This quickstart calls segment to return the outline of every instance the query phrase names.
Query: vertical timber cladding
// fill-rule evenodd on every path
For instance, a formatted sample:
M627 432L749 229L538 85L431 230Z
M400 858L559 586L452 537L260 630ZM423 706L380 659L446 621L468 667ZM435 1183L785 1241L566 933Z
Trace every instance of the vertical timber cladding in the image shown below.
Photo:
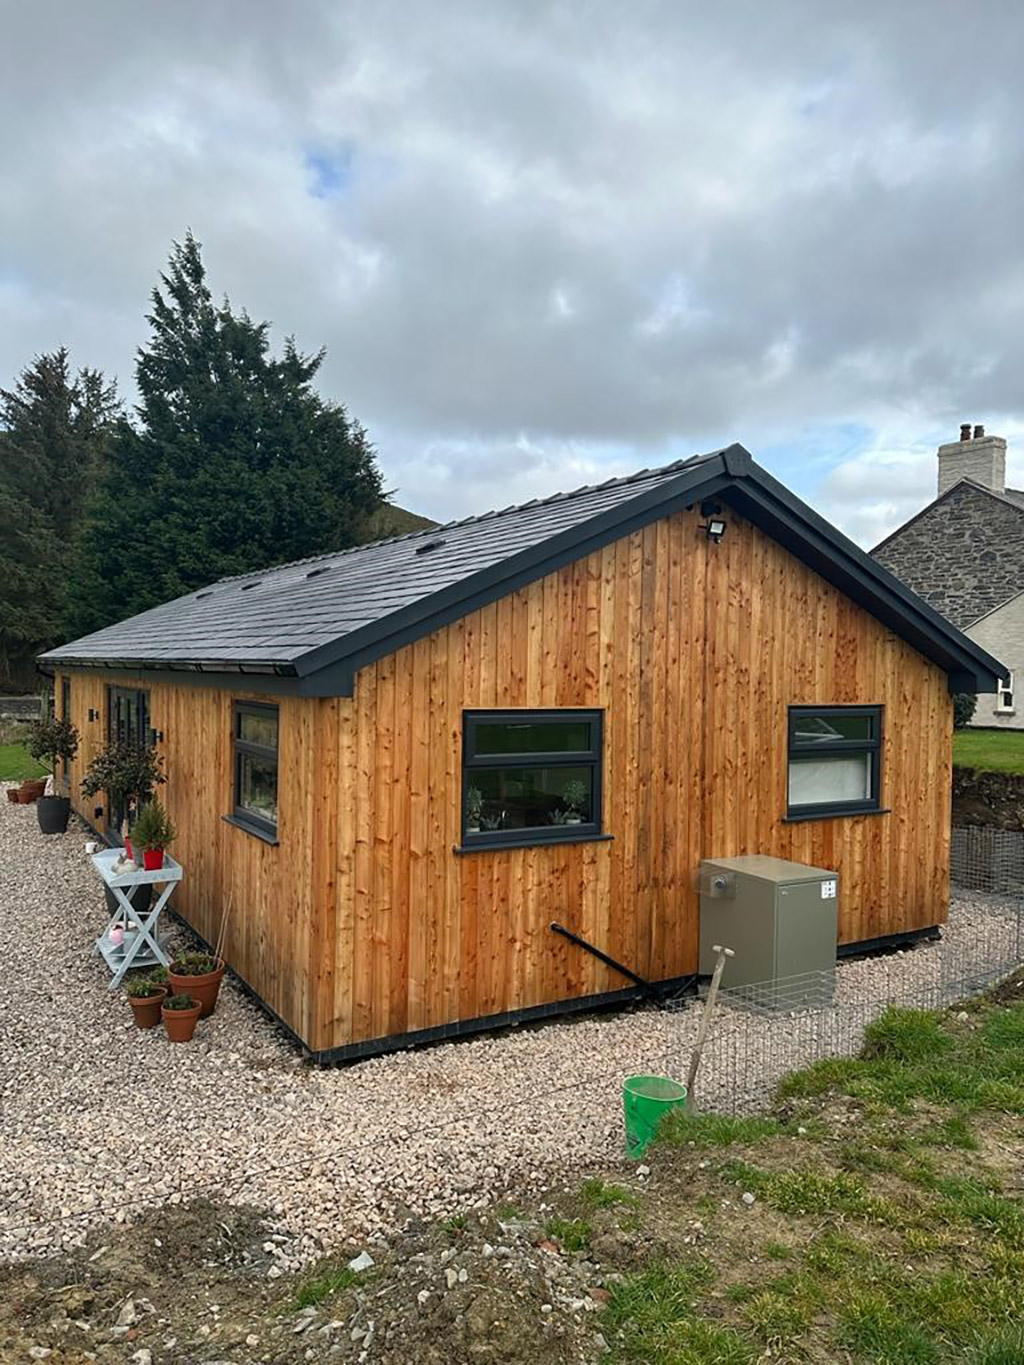
M326 989L322 971L309 972L315 923L334 917L339 798L337 716L342 699L310 700L155 681L142 674L127 676L80 670L72 671L72 717L83 738L72 772L72 799L78 812L95 825L94 809L104 798L84 798L79 784L86 765L106 740L107 684L145 688L149 690L151 725L165 736L159 745L168 781L158 792L179 831L173 854L185 867L185 878L174 893L174 907L208 942L216 941L222 911L230 899L232 907L226 944L227 961L283 1021L306 1041L313 1037L318 989ZM270 702L279 706L279 845L270 845L221 819L233 809L232 703L235 698ZM103 916L97 885L97 924ZM89 722L90 707L100 715Z
M723 542L707 542L694 510L663 519L369 666L358 674L354 698L326 714L341 780L337 833L336 915L321 922L310 965L319 982L319 1026L310 1044L323 1049L623 987L622 978L548 929L555 918L650 980L674 978L696 970L698 904L694 878L701 857L761 852L837 869L841 877L841 941L852 942L929 926L945 918L948 902L951 706L945 674L758 530L730 512ZM462 712L469 707L604 707L604 842L455 853L460 837ZM786 824L788 705L825 702L884 705L883 803L892 813Z
M766 852L839 870L844 942L923 928L944 919L948 898L951 707L945 675L771 540L730 512L721 544L706 541L696 511L665 518L365 668L352 697L311 701L72 669L72 713L83 743L70 775L76 808L91 821L94 807L78 786L85 766L105 741L107 684L146 687L169 779L161 793L180 832L174 851L187 870L175 904L205 938L215 940L222 908L232 898L229 963L312 1049L320 1050L623 987L622 978L547 928L555 918L651 980L687 975L697 962L696 870L701 857ZM605 720L603 842L456 853L460 838L462 713L467 707L602 707ZM892 813L786 824L787 706L827 702L884 704L883 803ZM279 846L270 846L221 820L233 805L231 701L236 697L275 702L280 707Z

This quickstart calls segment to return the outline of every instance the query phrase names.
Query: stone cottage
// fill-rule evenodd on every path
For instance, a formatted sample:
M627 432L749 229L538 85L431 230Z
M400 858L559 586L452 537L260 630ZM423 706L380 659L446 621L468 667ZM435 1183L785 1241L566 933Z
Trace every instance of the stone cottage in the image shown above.
M1024 490L1006 488L1006 440L986 433L983 427L963 424L959 440L938 447L938 497L874 548L872 555L980 646L1003 660L1009 671L995 695L979 695L973 726L1024 729L1024 695L1020 709L1015 704L1015 678L1019 675L1024 689Z

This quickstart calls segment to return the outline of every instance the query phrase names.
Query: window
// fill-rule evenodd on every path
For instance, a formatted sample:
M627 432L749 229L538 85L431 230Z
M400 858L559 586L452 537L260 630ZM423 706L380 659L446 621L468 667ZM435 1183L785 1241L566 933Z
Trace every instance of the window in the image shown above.
M844 706L840 707L790 707L789 717L788 812L790 816L824 816L880 810L882 708L878 706L863 707Z
M277 794L278 772L278 707L271 705L236 702L234 708L234 745L235 767L234 821L255 832L273 836L277 831L278 811Z
M564 709L549 711L466 712L464 726L463 811L463 847L540 844L599 837L601 832L601 786L602 712Z
M1014 713L1014 675L1012 670L1000 683L996 696L995 710L997 713L1010 714Z

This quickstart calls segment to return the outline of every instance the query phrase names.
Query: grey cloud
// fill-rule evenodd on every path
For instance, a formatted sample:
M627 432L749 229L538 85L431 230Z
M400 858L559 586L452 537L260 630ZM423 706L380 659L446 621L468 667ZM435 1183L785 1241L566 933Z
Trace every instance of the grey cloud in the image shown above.
M388 481L432 514L462 514L738 437L755 449L812 427L857 422L879 433L953 426L962 415L1019 414L1023 88L1018 77L1024 10L1001 3L913 0L833 8L803 0L732 4L437 0L438 4L235 1L150 6L95 0L88 6L42 3L7 6L0 83L0 383L39 349L67 341L77 358L129 378L148 296L172 240L190 225L204 243L213 285L308 348L328 345L323 386L370 426ZM870 460L820 489L828 512L863 537L914 498L906 490L879 508ZM338 193L315 197L309 154L347 162Z

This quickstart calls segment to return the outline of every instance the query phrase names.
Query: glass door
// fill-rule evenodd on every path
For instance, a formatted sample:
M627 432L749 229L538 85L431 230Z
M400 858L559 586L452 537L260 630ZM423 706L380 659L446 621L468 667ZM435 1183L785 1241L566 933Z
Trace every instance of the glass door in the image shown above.
M150 745L149 691L110 686L108 690L108 740L130 744L137 748L146 748ZM116 809L113 799L107 799L107 830L110 835L119 832L127 812L119 803Z

